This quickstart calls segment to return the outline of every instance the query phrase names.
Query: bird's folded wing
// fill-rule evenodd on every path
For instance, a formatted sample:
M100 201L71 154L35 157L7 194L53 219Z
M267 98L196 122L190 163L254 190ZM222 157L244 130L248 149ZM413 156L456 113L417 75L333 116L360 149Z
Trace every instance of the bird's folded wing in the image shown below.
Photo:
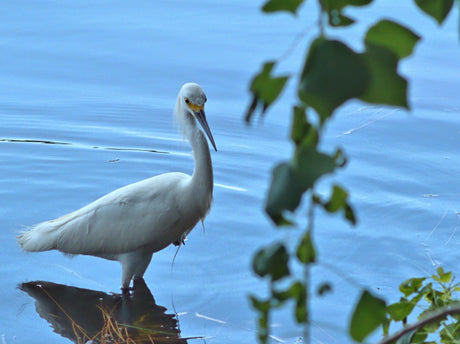
M156 251L167 246L177 238L171 235L171 230L177 226L181 218L180 209L177 205L180 194L170 190L177 188L186 175L175 173L155 177L121 188L70 214L48 223L54 227L53 231L56 236L56 248L61 251L72 254L113 255L133 251L145 246L150 246L152 251Z

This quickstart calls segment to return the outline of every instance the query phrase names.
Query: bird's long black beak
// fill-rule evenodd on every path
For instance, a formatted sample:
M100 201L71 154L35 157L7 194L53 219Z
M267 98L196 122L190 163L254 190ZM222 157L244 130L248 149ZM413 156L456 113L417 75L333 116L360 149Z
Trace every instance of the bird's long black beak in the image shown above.
M200 111L193 111L196 118L202 127L209 139L216 152L217 150L216 145L213 138L212 134L206 119L205 113L203 109L198 110Z

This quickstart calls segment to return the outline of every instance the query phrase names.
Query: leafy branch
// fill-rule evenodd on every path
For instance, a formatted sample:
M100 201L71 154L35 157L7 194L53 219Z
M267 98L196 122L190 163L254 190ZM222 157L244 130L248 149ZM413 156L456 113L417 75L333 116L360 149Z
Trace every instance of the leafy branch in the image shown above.
M261 343L268 343L270 316L274 309L284 306L287 301L293 301L295 321L304 325L304 341L309 342L310 315L308 306L311 292L310 267L317 262L318 249L314 243L314 210L319 207L331 214L339 212L348 223L355 224L356 218L345 188L336 184L332 185L329 198L324 199L315 192L316 183L323 177L334 173L345 165L347 161L344 151L337 149L332 152L324 152L319 148L325 125L343 104L353 99L369 103L393 106L410 109L407 93L408 82L398 71L400 61L411 55L421 37L402 24L386 19L378 21L368 29L363 38L364 51L356 52L342 41L328 37L326 27L334 30L354 24L357 19L344 14L347 7L368 6L373 0L317 0L319 7L318 35L309 46L303 65L298 71L297 102L292 107L292 121L290 139L295 146L293 157L274 167L265 206L265 210L275 225L282 228L295 226L295 213L303 201L309 203L308 224L301 234L294 251L290 251L286 243L279 241L260 249L253 257L253 269L256 274L269 281L269 296L264 299L254 295L250 296L252 304L259 314L259 339ZM425 291L409 301L402 301L400 306L394 304L387 307L383 300L364 290L352 316L349 333L354 340L361 341L381 325L386 336L391 322L398 321L394 313L403 309L406 313L404 319L413 311L413 304L424 298L440 301L430 293L435 290L426 285ZM256 114L264 115L277 100L291 76L287 75L276 76L275 72L278 61L274 60L265 63L250 84L252 100L244 118L249 124ZM416 6L441 25L452 9L454 0L413 0ZM304 0L269 0L261 8L266 13L287 12L297 17ZM300 276L292 274L290 264L299 264L306 272ZM420 323L414 335L420 335L420 327L425 329L428 323ZM328 283L323 283L320 289L328 290L332 289ZM440 308L439 304L431 303L429 310ZM405 329L403 335L392 340L398 340L409 333ZM451 331L445 325L442 331Z

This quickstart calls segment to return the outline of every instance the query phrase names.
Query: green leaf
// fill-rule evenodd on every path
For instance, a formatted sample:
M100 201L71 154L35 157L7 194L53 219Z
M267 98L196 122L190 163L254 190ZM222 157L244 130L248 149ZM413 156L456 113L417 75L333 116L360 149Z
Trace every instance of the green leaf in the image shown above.
M441 326L441 321L447 319L447 315L446 317L444 317L440 320L431 322L423 326L423 330L427 333L434 333L438 331Z
M352 208L348 203L345 207L345 217L351 224L356 225L357 221L356 217L355 216L354 212Z
M386 317L384 321L382 323L382 329L383 335L384 337L389 335L390 319Z
M442 267L438 267L437 270L437 272L438 276L434 275L431 277L436 281L442 283L447 283L451 281L452 279L452 272L444 272L444 270Z
M412 278L405 281L400 285L399 290L403 293L405 297L407 297L414 293L419 291L423 285L423 282L427 279L425 278Z
M296 320L298 324L306 323L308 320L307 296L307 290L305 285L297 281L291 288L291 292L296 300L295 315Z
M341 151L337 151L334 156L330 156L317 151L312 142L308 140L303 140L297 147L292 163L282 163L275 167L272 174L272 179L266 203L265 210L276 225L293 225L282 215L286 210L292 212L299 206L303 193L312 187L316 180L327 173L331 173L345 161Z
M409 56L412 52L415 45L420 39L420 36L419 36L407 28L392 21L386 20L381 20L369 29L365 37L365 43L373 45L382 46L392 51L400 59Z
M348 193L342 188L340 186L334 185L332 194L329 200L325 203L323 205L326 211L333 213L340 211L344 211L345 218L353 224L356 224L356 219L353 211L351 207L347 201L348 197Z
M270 300L261 300L254 296L250 294L250 299L253 306L259 313L258 321L259 325L258 330L258 336L261 343L267 343L269 332L268 323L269 319L269 313L271 309L271 304Z
M283 217L283 213L285 210L294 211L300 203L302 195L302 190L299 186L299 182L295 171L289 163L282 163L274 168L272 175L272 179L267 198L265 210L276 225L288 225L292 224Z
M368 43L366 46L366 52L362 55L372 75L372 80L364 93L360 97L361 100L372 103L379 104L384 104L409 108L407 100L407 81L397 74L397 68L398 60L396 55L386 48Z
M428 334L421 328L416 331L415 334L412 335L412 339L411 343L423 343L424 341L428 336Z
M349 5L356 6L364 6L369 4L374 0L345 0Z
M273 295L276 300L280 301L280 305L281 304L290 299L294 300L296 304L295 311L295 315L297 323L304 323L307 321L308 317L306 303L307 305L307 291L306 287L302 282L297 281L292 284L290 288L284 291L273 291Z
M266 312L270 310L271 306L271 304L269 300L265 301L266 300L262 300L253 295L249 295L253 308L261 312Z
M278 280L286 276L290 275L289 266L288 268L289 255L285 246L281 243L276 243L259 250L256 254L253 259L253 269L256 274L262 277L269 275L272 281Z
M320 37L312 43L302 72L298 89L298 96L305 104L314 108L320 117L321 123L331 116L334 110L346 101L350 99L360 97L365 91L370 81L370 76L367 65L362 56L354 52L341 42L334 40L326 40Z
M345 207L348 196L348 193L342 188L334 184L333 188L333 192L331 196L329 201L324 205L325 208L328 212L333 213L338 211Z
M458 321L447 325L445 324L444 324L443 328L439 333L443 344L444 343L458 343L458 339L460 338L460 324ZM452 341L453 338L457 339L457 341Z
M453 0L415 0L415 2L420 9L432 17L441 25L451 10L453 5Z
M300 5L302 4L304 0L271 0L266 2L262 8L262 11L269 13L269 12L286 11L295 14Z
M387 308L387 311L393 321L401 321L407 318L410 313L411 313L415 305L415 304L406 300L389 305Z
M341 10L347 6L349 5L356 6L363 6L367 5L373 1L371 0L322 0L321 3L323 9L327 11L336 10Z
M293 161L293 167L295 171L302 190L309 190L320 177L333 172L340 163L341 156L331 156L317 151L316 148L308 144L302 143L296 149Z
M289 77L288 76L276 77L272 77L271 73L276 62L271 61L264 64L261 72L253 78L250 89L253 95L253 99L247 111L245 118L246 122L250 122L251 119L259 103L263 105L262 114L264 114L271 104L277 99L284 87Z
M297 256L300 262L307 264L314 263L316 259L316 251L313 244L310 231L307 231L304 235L297 250Z
M303 141L307 142L310 145L316 146L318 142L318 135L317 131L307 120L306 113L306 109L303 107L295 106L293 110L293 122L291 128L291 138L294 143L298 145Z
M350 325L350 336L356 341L361 342L378 327L385 322L386 318L385 315L386 311L386 307L385 303L382 299L375 297L366 290L362 294L360 299L353 313Z

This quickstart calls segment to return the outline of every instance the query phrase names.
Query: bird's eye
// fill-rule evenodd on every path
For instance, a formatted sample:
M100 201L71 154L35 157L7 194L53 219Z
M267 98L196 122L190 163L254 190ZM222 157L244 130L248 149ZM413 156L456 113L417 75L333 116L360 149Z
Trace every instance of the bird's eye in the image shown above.
M187 98L185 98L186 105L187 104L191 103L189 102L191 101Z

